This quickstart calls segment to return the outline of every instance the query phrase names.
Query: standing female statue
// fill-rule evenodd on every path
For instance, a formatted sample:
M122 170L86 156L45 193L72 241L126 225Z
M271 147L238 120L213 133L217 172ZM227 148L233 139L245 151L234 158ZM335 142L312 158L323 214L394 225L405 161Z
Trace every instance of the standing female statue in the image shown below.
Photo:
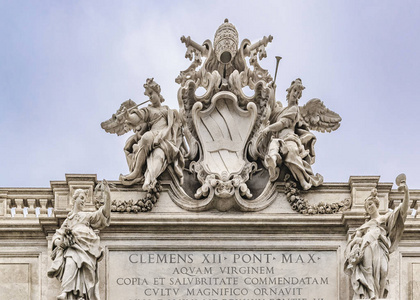
M404 191L404 198L402 202L395 210L384 215L380 215L378 211L379 205L376 189L373 190L371 194L365 201L365 209L370 218L367 222L358 228L356 232L351 238L346 248L344 270L351 278L354 295L353 299L371 299L386 298L388 293L387 282L387 278L389 262L389 254L393 252L397 247L402 235L407 214L409 202L409 191L405 181L405 175L401 174L397 178L398 189Z
M60 229L57 230L52 239L52 255L53 263L47 275L52 278L55 277L61 282L62 292L57 298L57 300L99 300L98 277L97 267L99 262L103 257L103 251L100 245L100 240L98 235L93 230L100 229L110 225L110 213L111 205L110 192L108 184L104 179L102 186L102 197L105 204L95 212L83 212L84 204L87 197L86 190L78 189L74 192L73 199L73 208L63 223Z

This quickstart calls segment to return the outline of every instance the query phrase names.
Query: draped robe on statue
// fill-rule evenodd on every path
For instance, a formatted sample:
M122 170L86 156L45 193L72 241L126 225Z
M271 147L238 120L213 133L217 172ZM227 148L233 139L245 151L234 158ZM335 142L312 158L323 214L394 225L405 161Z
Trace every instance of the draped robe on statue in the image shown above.
M354 264L350 259L350 254L354 246L350 248L350 243L356 236L352 236L346 249L345 256L346 258L344 266L344 271L351 276L351 281L354 293L353 299L370 299L369 294L373 294L378 298L384 298L388 295L387 283L387 279L389 260L389 254L396 249L404 231L404 223L407 213L402 211L400 205L396 210L376 219L370 220L357 229L362 233L362 245L367 244L362 255L369 255L368 258L363 257L359 263Z
M179 116L177 112L168 108L167 106L162 106L158 108L149 106L144 108L132 111L138 116L142 122L136 126L148 129L144 134L140 136L131 148L126 151L127 161L130 170L130 174L119 177L123 184L130 185L137 182L141 182L145 177L150 179L151 184L166 169L167 165L172 164L175 173L182 184L184 161L183 155L179 149L182 143L181 124ZM154 142L157 136L161 137L160 143L156 145Z
M316 138L308 129L303 126L300 126L300 114L298 105L292 105L278 110L274 112L270 119L270 124L278 123L282 123L283 129L276 133L273 137L269 147L269 155L281 154L282 160L296 180L298 180L303 188L307 189L313 186L319 186L323 181L322 175L314 174L311 167L315 159L314 146Z
M76 213L70 212L60 229L56 230L52 240L53 250L53 263L48 273L49 278L56 277L61 283L64 292L67 292L67 300L76 300L83 296L87 300L99 300L97 263L103 258L103 250L100 246L100 241L99 237L94 231L94 229L101 229L109 225L111 219L105 217L103 213L103 206L97 212L80 212ZM68 233L70 231L75 243L64 249L55 246L54 243L57 239L68 240Z

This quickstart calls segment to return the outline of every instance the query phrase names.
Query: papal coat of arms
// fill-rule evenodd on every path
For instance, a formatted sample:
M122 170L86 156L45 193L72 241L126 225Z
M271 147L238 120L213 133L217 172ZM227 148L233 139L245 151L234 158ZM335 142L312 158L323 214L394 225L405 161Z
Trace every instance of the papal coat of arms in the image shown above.
M276 100L276 84L269 72L259 65L259 61L267 56L265 48L274 38L268 36L253 44L246 38L240 44L237 30L227 19L215 32L214 42L207 40L200 45L187 36L180 38L187 48L186 57L192 61L191 65L174 80L180 85L178 93L179 112L164 106L159 85L152 79L148 79L144 87L150 103L147 107L141 107L131 100L125 101L111 119L100 124L106 131L120 135L130 131L134 133L127 141L124 149L130 173L120 176L121 183L128 186L141 184L142 189L152 195L158 193L159 177L166 170L172 177L174 182L170 193L173 201L185 210L200 211L214 208L223 211L234 208L244 211L256 211L266 208L276 197L276 182L288 181L286 188L292 191L297 189L306 190L323 183L322 176L311 171L315 159L314 144L316 139L311 130L329 132L338 129L341 119L338 114L326 108L321 100L314 98L301 107L298 102L304 89L301 79L294 79L287 90L286 105ZM242 91L245 86L254 92L254 96L248 96ZM204 94L197 96L197 88L205 88ZM309 211L304 207L302 211Z

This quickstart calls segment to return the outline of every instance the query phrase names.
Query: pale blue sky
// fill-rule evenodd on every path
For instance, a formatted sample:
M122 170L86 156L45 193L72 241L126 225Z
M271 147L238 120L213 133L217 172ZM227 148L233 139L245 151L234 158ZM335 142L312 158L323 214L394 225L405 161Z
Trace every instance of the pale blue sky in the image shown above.
M0 1L0 187L48 187L50 180L65 180L65 173L92 173L113 181L128 170L122 148L129 134L119 137L105 133L99 124L110 117L124 100L130 98L138 102L145 100L142 87L146 78L153 77L161 86L167 105L177 109L177 85L174 81L178 74L190 65L184 57L185 47L180 41L181 35L190 36L200 44L207 39L213 40L216 30L226 17L236 26L241 39L248 38L255 41L270 33L274 38L267 50L268 57L260 63L274 75L275 55L282 56L277 82L278 99L285 103L285 90L293 79L300 77L306 87L301 104L316 96L343 118L342 127L330 134L317 133L315 172L322 174L326 182L347 182L350 175L381 175L381 181L391 182L401 172L406 172L410 188L420 188L420 120L418 116L420 109L419 91L420 73L420 2L415 1L88 1Z

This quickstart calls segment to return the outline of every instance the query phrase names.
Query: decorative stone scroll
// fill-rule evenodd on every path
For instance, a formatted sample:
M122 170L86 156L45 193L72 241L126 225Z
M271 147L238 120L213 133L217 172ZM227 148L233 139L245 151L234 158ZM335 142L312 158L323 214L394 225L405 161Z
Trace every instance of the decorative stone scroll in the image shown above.
M248 137L251 131L257 115L255 103L249 103L246 110L240 109L237 104L237 99L235 95L229 92L220 92L212 98L212 104L204 111L202 111L203 105L200 101L194 104L192 111L194 118L194 122L199 138L205 142L201 144L204 155L198 162L191 162L190 169L196 172L198 178L202 185L195 194L195 198L199 199L203 197L220 198L242 197L251 199L252 195L245 182L249 179L249 174L255 169L257 169L257 164L246 161L244 151Z

